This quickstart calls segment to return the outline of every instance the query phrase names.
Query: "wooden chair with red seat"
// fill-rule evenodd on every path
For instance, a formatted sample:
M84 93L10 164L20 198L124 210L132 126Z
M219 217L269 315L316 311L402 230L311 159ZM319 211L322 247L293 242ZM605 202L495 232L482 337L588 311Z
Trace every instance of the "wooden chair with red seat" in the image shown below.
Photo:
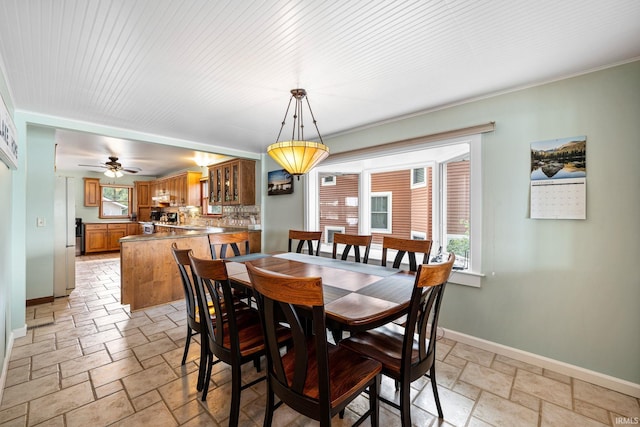
M370 248L372 239L372 235L358 235L335 233L333 236L333 247L332 258L337 259L337 247L340 243L346 245L343 250L341 257L342 260L347 260L352 246L354 250L354 258L356 262L368 263ZM364 255L361 259L361 248L364 248Z
M311 231L289 230L288 247L288 251L292 253L292 244L294 240L298 240L298 242L295 253L301 253L306 242L307 245L309 255L314 255L319 256L320 243L321 239L322 233L321 231ZM316 241L315 252L313 244Z
M205 310L206 303L209 299L213 302L216 314L215 318L207 317L203 320L205 326L202 346L206 345L210 354L215 356L221 361L231 366L231 379L232 387L229 426L238 426L240 406L240 397L241 391L265 379L262 377L243 385L241 381L241 366L246 363L258 359L265 354L265 347L262 329L257 311L253 317L250 313L237 311L235 303L228 304L227 301L234 301L224 260L199 259L188 253L192 269L196 279L195 287L197 299L201 312ZM206 401L213 363L213 357L209 357L201 400ZM282 326L276 330L277 338L274 338L278 344L284 345L292 338L288 329Z
M281 403L275 404L275 396L288 406L300 413L320 422L320 426L330 426L332 417L344 410L348 404L369 387L370 409L364 413L356 425L370 415L372 426L378 426L378 396L380 363L351 351L340 345L335 346L327 342L322 282L320 277L296 277L277 275L247 264L247 270L257 298L267 346L267 403L264 426L271 426L274 411ZM291 326L293 342L286 352L281 352L277 344L277 330L283 320ZM312 318L312 329L306 328L304 318Z
M409 261L409 271L417 271L417 261L416 254L422 253L423 255L421 264L428 264L432 244L432 240L415 240L399 238L388 236L383 236L382 257L381 266L387 266L387 259L388 249L395 250L397 251L393 264L393 268L399 268L406 253Z
M400 406L380 396L380 400L400 410L402 426L411 426L410 405L410 383L428 373L431 383L439 418L443 418L437 387L435 364L437 324L444 290L453 266L455 255L450 253L448 260L443 264L420 265L417 271L405 327L391 323L376 329L353 334L339 343L351 350L381 362L383 367L383 374L397 381L400 386Z

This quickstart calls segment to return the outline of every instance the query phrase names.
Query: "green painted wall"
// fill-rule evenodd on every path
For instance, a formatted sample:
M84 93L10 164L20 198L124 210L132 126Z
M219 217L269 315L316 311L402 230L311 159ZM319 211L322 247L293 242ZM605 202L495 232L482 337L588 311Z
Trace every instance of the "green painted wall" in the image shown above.
M446 291L441 321L443 327L640 384L640 341L637 336L640 325L640 280L633 268L640 258L640 167L640 61L596 72L452 107L335 137L324 138L333 153L494 121L497 129L483 138L483 272L486 276L480 289L451 284ZM528 218L530 142L578 135L587 135L587 220L533 220ZM286 229L303 224L303 194L300 185L284 204L280 198L265 197L265 251L286 250ZM288 226L282 226L282 218L288 218Z
M0 212L0 371L4 364L9 336L11 331L12 315L9 303L12 297L13 281L13 276L11 242L11 225L12 209L1 209ZM11 200L12 188L12 172L8 169L4 163L0 162L0 200ZM13 106L2 70L0 67L0 94L5 103L10 114L13 115Z
M54 219L53 214L55 181L54 170L55 129L35 126L27 126L27 147L28 169L26 177L26 189L27 195L25 220L26 232L26 300L52 296L53 292L53 257ZM40 216L46 222L44 227L37 227L37 220Z

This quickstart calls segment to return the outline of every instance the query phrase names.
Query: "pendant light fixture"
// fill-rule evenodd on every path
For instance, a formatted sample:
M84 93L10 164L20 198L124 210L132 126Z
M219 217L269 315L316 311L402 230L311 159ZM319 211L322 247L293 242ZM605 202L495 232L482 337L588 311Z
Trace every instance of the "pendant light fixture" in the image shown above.
M329 149L323 142L305 90L305 89L291 89L291 96L276 142L267 147L268 154L289 173L298 177L308 172L329 155ZM306 98L308 108L319 138L320 142L308 141L304 139L303 100ZM280 141L280 135L285 125L287 116L289 112L291 104L295 98L295 109L293 115L293 125L292 136L290 140Z

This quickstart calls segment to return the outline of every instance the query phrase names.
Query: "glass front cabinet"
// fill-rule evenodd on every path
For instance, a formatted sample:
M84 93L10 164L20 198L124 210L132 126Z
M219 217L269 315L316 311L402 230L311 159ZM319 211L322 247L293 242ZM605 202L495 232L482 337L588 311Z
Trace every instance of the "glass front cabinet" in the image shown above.
M209 203L215 205L255 205L255 160L236 159L231 161L209 166Z

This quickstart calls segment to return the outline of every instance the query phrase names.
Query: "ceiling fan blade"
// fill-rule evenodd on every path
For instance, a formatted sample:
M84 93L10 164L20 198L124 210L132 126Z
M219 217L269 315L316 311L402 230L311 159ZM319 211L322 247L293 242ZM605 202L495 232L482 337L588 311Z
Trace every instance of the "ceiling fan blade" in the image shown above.
M122 168L124 169L120 169L125 172L134 174L139 172L142 171L138 168Z
M108 166L102 165L94 165L80 164L77 166L86 167L103 168L108 168Z

